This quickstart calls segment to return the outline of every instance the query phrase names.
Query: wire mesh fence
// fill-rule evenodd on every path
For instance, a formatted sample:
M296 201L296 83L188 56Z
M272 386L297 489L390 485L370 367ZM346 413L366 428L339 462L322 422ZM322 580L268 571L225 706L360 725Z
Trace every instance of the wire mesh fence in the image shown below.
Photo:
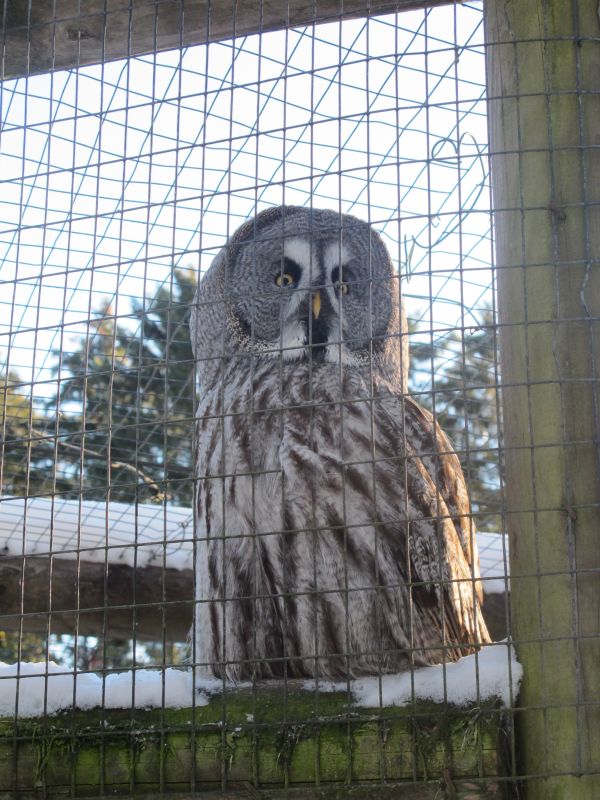
M525 650L545 637L579 646L576 612L559 632L544 609L542 577L565 572L541 556L544 505L524 494L515 504L515 453L568 445L537 430L531 400L535 353L522 375L506 359L520 356L509 331L545 321L550 312L522 320L511 306L510 267L531 263L526 244L511 262L502 248L494 271L488 108L491 114L496 222L500 243L527 241L528 212L545 203L524 191L526 168L545 176L548 164L519 162L516 196L500 195L510 156L535 147L502 100L541 95L548 120L555 111L554 86L504 89L508 74L527 75L512 30L499 30L476 2L413 10L333 8L299 19L300 9L234 8L230 14L194 3L177 5L175 26L165 5L41 9L5 1L0 143L1 548L0 713L11 721L0 776L5 796L28 796L28 775L51 796L254 788L324 792L328 785L372 785L392 793L401 781L446 796L510 796L520 779L571 775L572 766L551 764L553 713L575 708L576 726L594 707L580 677L575 701L542 694L516 704L521 668L506 637ZM507 531L524 513L536 521L523 535L538 561L513 562L512 586L523 619L529 602L546 630L510 622ZM545 761L523 761L505 710L532 707L542 714L530 727L544 741ZM559 234L551 257L533 262L552 265L558 319L597 321L588 293L595 250L588 234L582 282L588 313L562 311L558 280ZM529 408L527 445L503 425L503 407L514 418ZM575 734L579 774L598 777L580 731ZM575 12L563 45L584 39ZM599 503L578 496L566 504L576 514ZM526 387L529 396L501 405L513 387ZM577 583L583 565L571 558L568 577ZM70 721L57 732L55 713L67 709ZM510 212L520 219L521 240L510 226ZM533 579L539 596L518 594ZM35 757L24 748L40 730ZM586 627L591 659L598 636ZM549 670L543 652L531 672ZM520 30L526 44L542 38ZM571 610L581 602L571 586Z

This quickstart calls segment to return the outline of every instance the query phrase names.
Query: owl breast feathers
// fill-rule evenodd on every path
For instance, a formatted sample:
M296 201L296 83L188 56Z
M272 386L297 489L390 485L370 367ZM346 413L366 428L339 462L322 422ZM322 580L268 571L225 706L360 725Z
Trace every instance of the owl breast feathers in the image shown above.
M289 676L336 678L395 672L415 665L436 664L470 654L489 637L482 615L477 551L466 486L456 453L431 415L407 395L408 345L399 282L381 237L362 220L328 211L287 206L266 210L241 226L219 253L200 284L192 312L191 329L200 382L197 440L195 659L200 674L238 679Z

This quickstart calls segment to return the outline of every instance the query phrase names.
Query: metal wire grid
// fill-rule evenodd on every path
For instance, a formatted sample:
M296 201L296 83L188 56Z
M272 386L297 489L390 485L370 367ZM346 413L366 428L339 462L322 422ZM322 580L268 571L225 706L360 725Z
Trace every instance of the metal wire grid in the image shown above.
M426 20L417 21L415 31L394 28L394 18L371 21L369 42L365 22L272 34L150 57L4 83L4 113L3 280L13 289L15 277L9 264L20 263L19 282L14 289L13 353L31 349L32 332L41 328L78 334L88 298L93 310L100 297L140 297L140 287L150 296L164 281L164 264L190 265L198 252L199 218L202 214L201 268L205 268L225 239L255 208L280 202L284 181L288 203L306 204L308 196L325 206L337 206L341 195L345 212L371 217L391 243L394 255L413 279L435 272L441 276L431 297L456 302L445 286L457 270L457 252L469 259L474 278L469 305L476 307L489 282L489 255L480 238L489 225L475 211L485 212L485 120L482 85L470 76L482 67L482 49L472 28L479 11L468 8L471 29L461 44L445 41L442 31L425 32ZM53 309L42 304L46 325L25 324L24 309L37 306L34 293L42 278L44 289L65 291L63 326L49 323ZM34 376L38 384L53 345L39 345ZM366 118L377 135L373 153L365 153ZM403 79L396 99L396 48L402 49ZM400 201L408 206L399 237L397 208ZM368 70L371 74L368 97L360 86ZM310 109L295 100L313 95ZM265 36L271 52L259 56ZM459 223L464 247L455 247ZM250 79L260 66L260 86ZM155 95L143 95L143 86L153 86ZM65 286L65 256L69 258L68 280ZM468 111L469 123L460 127L461 119ZM477 265L488 274L478 280ZM375 198L368 209L367 190ZM415 297L429 296L421 287Z
M24 475L31 475L37 431L51 448L51 497L76 499L80 519L86 498L114 500L118 467L111 455L119 365L135 376L135 412L129 420L136 441L128 480L119 486L136 504L149 474L163 504L181 478L168 476L165 459L170 418L167 396L174 392L163 362L151 368L164 380L163 410L147 424L144 419L144 320L161 288L175 306L180 300L174 269L204 271L229 235L256 210L281 203L325 207L364 218L381 231L404 281L403 295L415 327L410 339L429 347L428 363L414 374L413 390L437 412L435 375L450 363L465 364L467 338L481 326L481 313L488 305L494 314L481 12L477 6L469 5L283 31L2 83L0 277L5 308L0 316L0 344L4 358L4 451L20 442ZM70 442L85 448L96 406L61 398L72 381L80 378L83 398L90 385L97 342L107 361L99 374L105 381L106 480L91 493L84 456L66 463L62 454ZM82 556L79 541L69 554L75 557L77 592L72 662L52 637L52 614L47 614L45 656L62 657L68 668L76 664L79 645ZM159 424L166 430L160 469L138 456L138 447ZM160 665L169 665L165 611L171 602L163 581L157 606ZM130 665L137 669L148 657L137 644L133 603ZM16 419L25 411L27 433L12 439L6 435L12 407ZM190 450L193 437L193 411L180 420L179 441ZM470 478L471 448L466 401L461 449ZM487 388L495 405L498 380L495 339L491 348L493 379ZM74 377L67 364L84 347L83 375ZM102 628L102 664L109 669L106 611ZM174 390L177 397L194 393L192 377ZM27 476L19 491L27 498L38 493ZM133 568L137 566L138 521L134 522ZM107 530L104 548L108 566L112 549ZM462 386L462 395L483 388L476 383ZM166 361L175 349L167 330ZM81 421L79 431L64 424L68 420ZM24 622L18 626L20 658ZM227 717L227 695L224 691L222 712ZM54 553L52 528L47 552Z

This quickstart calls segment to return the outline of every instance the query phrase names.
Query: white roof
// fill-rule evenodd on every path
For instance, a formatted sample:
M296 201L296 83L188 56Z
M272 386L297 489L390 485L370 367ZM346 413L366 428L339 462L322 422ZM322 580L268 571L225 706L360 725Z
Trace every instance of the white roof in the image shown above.
M110 503L98 501L65 500L58 498L35 498L0 497L0 554L8 556L33 555L42 557L51 555L66 559L125 564L140 567L152 565L178 569L193 568L193 509L166 505ZM508 537L493 533L477 533L481 570L485 592L505 592L508 567Z
M79 556L80 560L142 567L152 565L178 569L193 568L193 509L162 505L110 503L95 501L66 500L58 498L31 498L1 497L0 502L0 554L13 556L28 555L57 557L75 560Z
M497 533L488 533L478 532L477 541L479 550L480 568L484 590L487 594L498 593L504 593L509 590L508 580L509 570L508 537Z

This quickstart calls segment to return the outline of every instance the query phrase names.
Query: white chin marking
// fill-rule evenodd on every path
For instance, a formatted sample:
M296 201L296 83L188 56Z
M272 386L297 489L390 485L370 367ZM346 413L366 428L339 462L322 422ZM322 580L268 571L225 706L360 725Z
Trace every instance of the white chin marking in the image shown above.
M286 327L281 341L282 361L296 361L300 359L304 356L305 347L304 342L304 332L298 323L292 326Z
M334 343L326 347L325 360L331 363L351 365L355 363L355 357L349 352L344 343L340 344Z
M329 345L325 347L323 355L319 354L318 361L328 363L335 364L354 365L356 361L352 354L348 352L347 348L343 345ZM310 361L312 359L311 348L303 345L292 347L288 347L282 350L282 360L285 362L296 362L302 360L306 360Z
M301 360L306 357L306 347L299 347L297 348L292 348L286 349L282 351L282 360L285 362L292 362Z

